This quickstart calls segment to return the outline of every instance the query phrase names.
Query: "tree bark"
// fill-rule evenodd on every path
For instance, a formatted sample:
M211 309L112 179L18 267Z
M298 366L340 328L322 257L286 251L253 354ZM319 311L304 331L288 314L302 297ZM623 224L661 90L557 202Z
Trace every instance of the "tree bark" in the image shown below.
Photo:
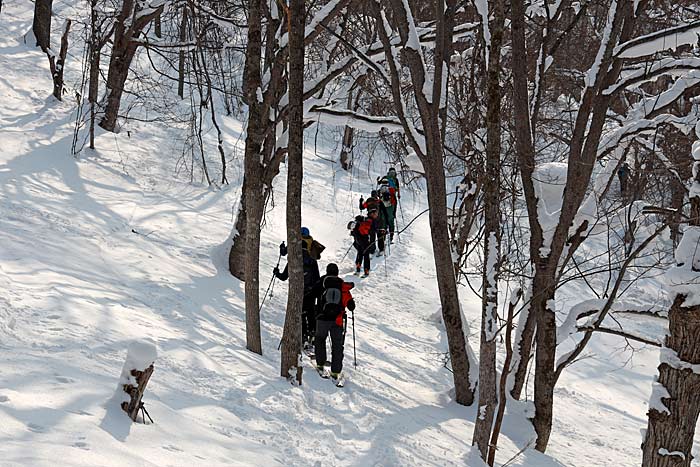
M403 47L402 52L402 63L409 69L414 90L413 94L424 131L425 146L419 144L404 111L401 72L394 56L394 47L386 31L379 1L375 0L369 5L373 8L379 35L387 59L393 102L409 143L420 159L424 168L428 195L429 219L439 294L452 365L456 402L463 405L471 405L474 400L474 385L470 377L470 362L464 332L449 235L443 149L445 135L441 130L440 121L445 117L440 106L449 90L449 67L454 29L455 0L431 3L437 17L434 56L435 67L432 81L431 100L426 97L423 87L426 82L426 71L421 52L411 47ZM393 18L403 45L409 42L409 21L413 21L412 12L406 10L409 6L408 2L391 0ZM448 74L443 81L443 73Z
M684 306L686 296L678 295L669 312L669 334L662 349L662 362L659 366L658 385L656 391L665 389L667 393L659 398L667 410L657 406L651 406L648 415L648 426L642 446L643 454L642 467L689 467L693 458L691 454L695 429L700 411L700 375L689 369L682 369L665 357L663 352L668 352L678 357L683 362L694 365L700 365L700 306Z
M185 64L186 56L185 50L181 48L178 53L178 96L184 99ZM187 30L188 10L185 5L182 9L182 18L180 26L179 37L180 43L183 44L187 39ZM255 21L249 17L249 22ZM251 0L251 4L255 2L255 0ZM257 9L258 13L260 9L258 5ZM250 41L250 33L249 31L248 36ZM250 4L248 8L252 8ZM260 33L258 29L258 34Z
M491 40L487 46L489 51L486 97L487 112L486 117L487 139L484 190L484 262L482 274L482 313L480 343L478 398L478 414L475 424L472 444L477 446L484 461L489 458L489 445L496 406L498 404L496 382L496 344L495 339L497 335L498 285L501 238L500 184L501 118L501 88L500 84L501 66L501 48L505 15L503 0L493 0L491 4L490 24Z
M259 271L260 225L264 207L261 158L263 134L265 129L260 125L264 121L262 103L258 100L257 91L261 86L261 57L262 51L261 0L249 0L249 10L248 39L244 77L245 99L248 106L248 126L245 145L243 194L237 224L244 220L244 228L237 233L242 236L234 240L234 248L245 246L244 265L246 318L246 331L247 349L262 355L259 308Z
M67 20L64 27L64 31L61 38L61 44L58 59L52 53L48 52L47 53L49 60L53 83L53 95L57 100L61 101L63 92L64 81L63 79L65 62L68 46L68 40L71 24L71 20Z
M455 399L457 403L469 406L474 402L474 390L473 383L470 379L470 363L467 351L467 342L465 338L460 304L450 249L445 247L449 242L447 226L447 209L445 176L441 158L432 158L428 164L424 163L429 207L429 219L439 293L443 319L445 325L455 387Z
M529 103L526 42L525 35L525 6L523 0L513 0L512 4L513 82L513 97L516 153L528 214L530 229L530 258L536 268L543 240L542 228L539 222L537 207L538 202L533 183L533 175L535 167L535 153L530 122L537 116L530 116ZM514 351L516 357L514 364L510 392L513 399L520 399L524 387L531 355L536 325L536 316L532 303L526 305L521 313L525 313L518 333ZM532 286L530 292L539 290Z
M52 0L36 0L35 5L32 30L36 39L36 46L39 46L46 53L50 48L50 38L52 14Z
M653 394L648 415L648 426L642 446L643 452L643 467L689 467L693 458L692 451L694 434L700 411L700 304L686 304L688 296L678 293L669 312L669 330L662 348L658 380L655 384L656 401ZM680 253L676 248L677 260L682 263L677 266L689 274L688 281L695 284L700 278L700 260L698 250ZM683 235L700 235L700 194L691 192L689 224ZM696 133L699 140L694 143L692 150L694 161L692 182L696 191L700 186L700 123L697 124Z
M100 62L101 54L101 41L98 21L97 0L91 0L91 16L89 50L89 61L90 59L89 72L88 101L90 104L90 114L89 145L90 149L95 149L95 131L96 109L99 91Z
M165 6L161 5L150 13L141 15L135 11L135 0L124 0L119 14L116 20L114 30L114 38L107 79L107 102L104 115L99 124L104 129L111 132L115 131L122 96L129 71L130 65L137 50L139 43L134 40L141 34L143 30L156 16L161 14Z
M288 12L289 50L289 72L288 87L290 109L288 130L289 134L288 154L287 203L287 226L289 290L281 352L281 376L295 379L298 384L302 384L301 349L302 344L301 325L301 313L303 298L303 271L301 237L301 208L303 165L303 111L305 0L290 0Z

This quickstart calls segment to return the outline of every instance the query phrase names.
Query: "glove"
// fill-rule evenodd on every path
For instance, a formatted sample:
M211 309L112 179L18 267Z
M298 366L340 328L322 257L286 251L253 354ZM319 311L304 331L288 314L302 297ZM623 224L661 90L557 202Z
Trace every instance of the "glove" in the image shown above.
M360 209L361 210L365 209L364 208L363 206L365 201L363 197L361 195L359 203Z
M399 193L397 196L398 199L401 199L401 197Z
M280 248L280 256L286 256L288 251L284 241L280 245L279 250Z
M275 276L279 276L280 272L277 266L273 270L273 274L274 272Z

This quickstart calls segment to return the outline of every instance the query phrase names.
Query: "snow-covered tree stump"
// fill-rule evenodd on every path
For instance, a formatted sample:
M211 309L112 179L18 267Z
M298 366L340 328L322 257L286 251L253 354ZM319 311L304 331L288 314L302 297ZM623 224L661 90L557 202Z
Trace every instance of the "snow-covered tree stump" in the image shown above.
M145 342L134 342L129 347L127 357L121 374L118 391L123 391L124 395L124 399L121 403L121 407L133 421L136 421L139 410L142 406L142 398L150 378L154 369L153 364L157 355L156 347L152 344Z

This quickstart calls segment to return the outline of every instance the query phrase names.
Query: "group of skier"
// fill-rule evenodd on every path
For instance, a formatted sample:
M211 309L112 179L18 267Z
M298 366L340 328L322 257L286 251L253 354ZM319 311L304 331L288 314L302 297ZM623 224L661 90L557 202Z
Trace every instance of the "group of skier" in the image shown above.
M324 248L321 244L312 238L308 228L301 227L304 285L304 295L302 307L302 337L304 350L310 357L315 358L317 370L323 378L332 378L337 386L343 386L342 367L344 356L344 343L347 320L346 310L355 311L355 303L350 291L355 285L351 282L345 282L339 276L339 269L336 263L329 263L326 268L326 274L320 277L318 261ZM329 335L331 339L331 354L330 373L326 368L327 357L326 342ZM276 266L272 272L279 279L285 282L288 278L288 266L281 273ZM287 255L287 248L283 242L280 246L280 256Z
M317 371L324 378L332 378L338 387L343 385L342 371L344 355L344 342L347 325L347 310L355 311L355 303L350 291L354 286L354 282L347 282L340 278L338 265L332 262L327 265L325 275L320 276L318 262L325 247L311 237L309 228L301 227L304 286L304 295L301 314L303 347L306 354L315 359ZM367 216L359 215L347 225L353 240L353 246L357 252L355 263L355 274L359 275L364 268L364 278L369 275L371 267L371 256L375 254L379 256L387 254L395 234L395 221L400 191L396 170L392 166L385 176L377 178L378 186L366 200L361 196L359 205L360 211L367 210ZM289 278L287 266L282 272L277 266L272 271L278 279L285 281ZM330 372L326 370L327 362L326 342L329 335L331 340L331 353ZM286 256L287 248L284 242L280 245L280 256Z
M377 189L372 191L367 199L361 197L359 201L360 211L367 210L367 216L359 215L347 225L354 240L353 245L357 253L355 263L355 274L359 275L364 268L364 277L369 275L371 268L371 255L381 256L388 253L395 234L396 216L400 194L400 190L397 175L395 168L391 167L385 176L378 178L378 184ZM389 237L387 242L387 232Z

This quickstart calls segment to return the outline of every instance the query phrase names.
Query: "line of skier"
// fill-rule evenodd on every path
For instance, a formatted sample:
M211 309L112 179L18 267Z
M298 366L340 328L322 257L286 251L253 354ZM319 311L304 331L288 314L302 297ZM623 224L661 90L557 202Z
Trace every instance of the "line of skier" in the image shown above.
M356 305L350 291L354 286L354 282L347 282L340 278L338 265L332 262L327 265L325 275L320 276L318 262L325 247L312 237L307 227L301 227L304 286L304 295L301 314L303 347L306 354L315 359L317 371L324 378L332 378L338 387L343 385L342 371L344 356L344 343L347 326L347 310L354 312ZM353 240L353 246L357 252L355 263L355 274L359 275L364 265L364 278L369 275L371 267L371 256L388 254L395 232L395 221L400 191L396 170L392 167L384 177L379 177L377 189L366 199L361 196L359 205L360 211L367 210L367 216L359 215L347 225ZM278 280L285 281L289 278L287 265L282 272L276 266L272 272ZM329 335L331 340L331 352L330 373L326 368L327 359L326 344ZM280 245L280 256L286 256L287 248L284 242Z
M353 245L357 253L355 263L355 274L358 275L364 270L363 278L369 275L371 268L371 255L381 256L390 253L390 246L393 242L394 238L398 205L400 198L400 190L397 175L395 168L391 167L385 176L379 177L377 189L372 191L367 199L360 197L359 206L360 211L367 210L367 216L359 215L347 225L354 240Z

